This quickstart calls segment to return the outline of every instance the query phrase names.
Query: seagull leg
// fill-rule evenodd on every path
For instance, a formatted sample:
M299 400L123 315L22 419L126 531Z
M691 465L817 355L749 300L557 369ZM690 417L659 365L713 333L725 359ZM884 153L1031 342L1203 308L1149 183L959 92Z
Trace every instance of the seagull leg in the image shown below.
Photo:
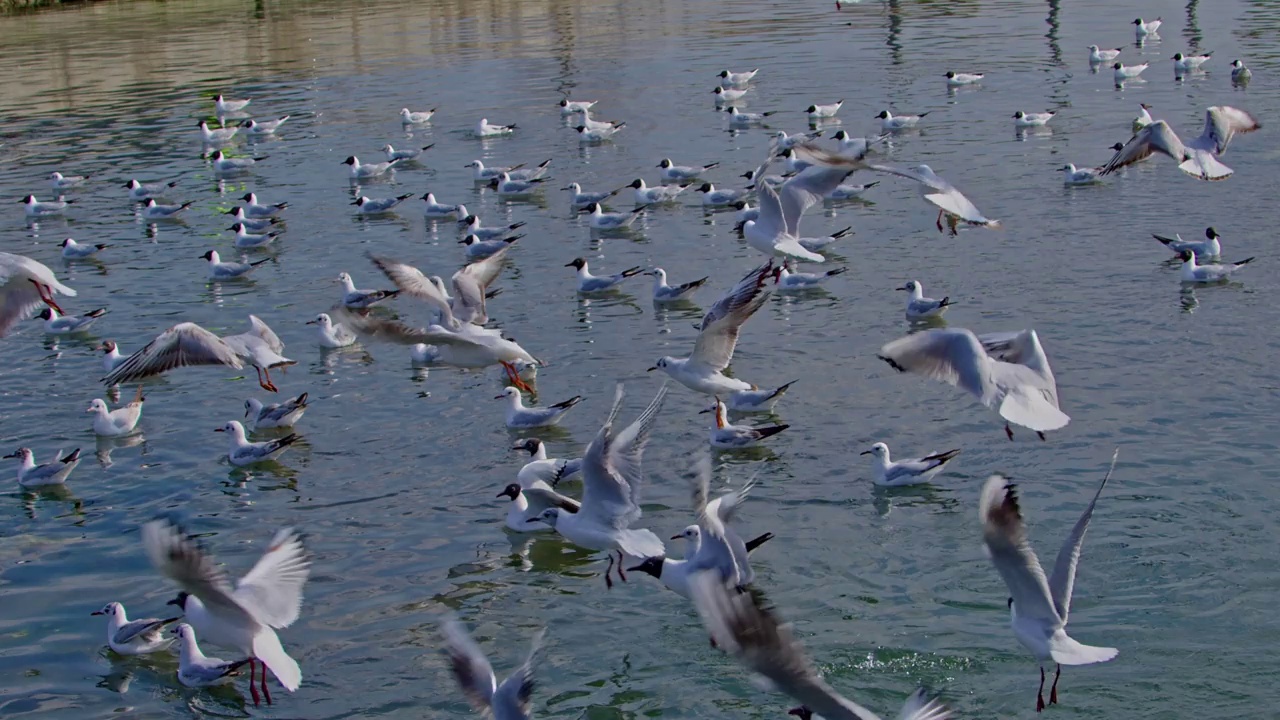
M60 314L64 315L66 314L53 298L50 288L39 283L33 279L28 280L35 286L42 301L54 309Z
M264 663L260 675L260 684L263 695L264 694L267 704L271 706L272 702L267 683L267 669Z
M278 389L271 380L269 374L269 369L259 369L259 383L262 388L273 393L278 391ZM265 383L262 379L265 374Z
M612 570L614 563L614 559L611 551L608 556L609 558L609 563L605 575L605 580L607 589L612 589L613 584L610 578L610 574Z
M937 215L936 225L939 232L942 233L944 229L942 224L942 220L944 212L945 211L939 210L938 217Z
M950 235L954 237L958 235L958 218L954 217L948 217L948 224L950 228Z
M1040 686L1038 690L1037 703L1036 712L1042 712L1045 707L1045 703L1043 697L1043 686L1045 678L1045 674L1042 666L1040 670L1041 675Z
M251 657L249 662L251 673L250 685L251 695L255 706L260 705L260 697L255 682L256 678L255 669L256 661Z
M1060 664L1057 664L1054 680L1052 685L1049 703L1052 704L1057 704L1058 702L1056 687L1061 673L1061 668Z
M500 361L512 385L519 389L532 394L536 394L533 388L520 378L518 372L512 363Z
M1038 430L1037 429L1036 434L1040 436L1040 440L1043 441L1049 439L1044 436L1044 433L1043 433Z
M1008 423L1006 421L1005 427L1005 431L1010 441L1013 441L1014 438L1013 433Z
M628 582L623 569L625 563L624 560L624 556L621 550L618 550L618 558L617 571L618 577L624 582Z

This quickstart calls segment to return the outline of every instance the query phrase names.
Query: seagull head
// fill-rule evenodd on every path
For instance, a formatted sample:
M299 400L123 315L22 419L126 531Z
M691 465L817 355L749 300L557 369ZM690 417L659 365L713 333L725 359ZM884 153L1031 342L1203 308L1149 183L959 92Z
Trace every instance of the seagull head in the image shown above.
M629 572L637 571L646 573L660 580L664 563L664 557L660 556L653 556L644 559L639 565L625 569Z
M1121 69L1123 67L1121 62L1117 62L1113 64L1113 68L1117 70Z
M521 486L517 483L511 483L506 486L502 492L498 493L496 497L509 497L513 502L521 495Z
M518 398L520 393L520 390L512 386L508 386L498 395L493 398L495 399Z
M88 407L85 412L87 414L101 411L105 412L107 410L107 406L103 400L95 398Z
M305 323L311 325L317 325L326 329L332 326L332 321L329 315L325 313L321 313L312 320Z
M32 452L29 448L21 447L12 453L4 456L2 459L22 459L24 462L32 457Z
M185 591L180 591L175 597L165 604L174 605L185 611L185 606L189 597L190 597L189 593Z
M860 455L872 455L878 458L884 458L888 456L889 450L886 444L877 441L869 450L861 452Z
M118 612L123 610L122 606L117 602L109 602L102 609L89 613L93 616L103 616L116 617Z
M912 292L916 289L916 285L915 281L909 281L902 286L895 289L898 291L905 291Z
M884 110L875 117L877 119L889 119L891 116L888 110Z
M660 369L665 370L670 366L672 358L668 356L664 356L657 361L654 366L649 367L646 372L649 372Z
M189 641L193 639L194 630L188 623L179 623L170 630L171 634L176 636L182 641Z
M534 438L528 438L512 446L511 450L523 450L529 453L531 456L536 455L542 444L541 440Z
M110 353L116 351L117 345L114 341L110 340L104 340L101 344L98 349L102 350L106 353Z
M636 189L643 189L645 186L643 179L637 178L630 183L627 187L630 187Z
M341 164L345 164L353 166L357 165L359 161L355 156L348 156Z
M1206 238L1211 240L1218 239L1221 237L1213 227L1208 227L1205 232Z
M664 170L672 166L671 158L663 158L658 161L658 166Z
M798 717L802 720L811 720L813 716L813 711L806 706L802 705L797 707L793 708L788 711L788 715L793 715Z
M691 525L686 527L683 531L671 537L670 539L675 540L683 539L693 543L699 542L701 533L700 528L696 525Z
M583 258L579 257L572 260L571 262L566 264L565 267L573 267L576 269L580 270L586 266L588 262Z

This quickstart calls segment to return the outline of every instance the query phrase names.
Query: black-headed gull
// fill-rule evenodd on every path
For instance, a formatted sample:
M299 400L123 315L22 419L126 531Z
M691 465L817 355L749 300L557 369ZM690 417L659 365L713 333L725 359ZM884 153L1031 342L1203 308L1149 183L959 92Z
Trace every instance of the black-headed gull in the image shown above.
M465 246L466 255L470 259L483 259L491 256L524 237L524 233L513 236L482 240L477 235L468 235L458 242Z
M271 260L271 258L250 262L224 262L217 251L209 250L199 258L208 261L208 279L212 281L219 281L236 279L244 277L257 267Z
M25 207L24 211L27 217L32 218L61 216L70 205L77 201L60 199L40 202L34 195L27 195L19 201L23 203Z
M504 172L510 174L524 167L524 163L519 164L507 167L486 167L482 160L476 159L464 166L473 169L473 179L477 182L488 182L496 178Z
M236 126L229 128L211 128L205 119L201 119L198 123L197 127L201 130L202 141L207 145L218 145L228 143L238 134L240 127Z
M952 87L956 87L975 84L979 82L984 78L984 74L980 73L963 73L952 71L948 71L945 76L947 86Z
M295 398L278 403L265 404L256 398L251 398L245 401L245 418L249 421L251 429L255 431L277 428L291 428L300 420L308 406L308 393L304 392Z
M608 127L598 128L590 128L584 125L575 126L574 130L578 133L580 141L586 143L596 143L611 139L615 134L626 126L626 122L619 122Z
M445 648L453 674L466 698L477 711L490 713L495 720L530 720L532 695L535 686L534 668L538 661L545 630L538 631L532 638L530 652L524 663L511 673L502 683L498 684L490 663L456 618L447 615L440 627L445 640Z
M580 503L556 491L545 481L537 479L521 482L510 483L495 497L506 497L510 499L505 521L506 527L512 531L521 533L540 532L549 532L553 529L544 523L534 522L548 508L555 507L564 512L575 513L580 510Z
M530 459L517 474L517 481L524 485L535 480L541 480L554 488L561 480L571 477L581 471L582 458L572 459L548 458L546 444L537 438L526 438L513 445L511 450L529 452Z
M1005 431L1011 441L1014 437L1009 423L1029 428L1044 439L1044 432L1060 429L1069 423L1070 417L1060 410L1055 379L1035 330L989 334L980 337L965 328L928 330L903 337L883 346L877 355L899 372L912 372L959 387L974 395L983 405L995 410L1006 420Z
M133 354L117 362L102 380L105 385L110 386L161 374L179 367L207 365L220 365L236 369L243 368L243 363L236 351L216 335L193 323L186 322L170 327ZM109 351L115 349L115 342L108 341L111 347Z
M739 100L749 91L745 88L726 87L719 85L711 92L716 95L715 102L717 105L721 105Z
M54 293L74 297L77 292L59 282L52 270L43 264L30 258L0 251L0 338L18 323L28 318L33 310L43 304L61 313L62 309L53 298Z
M746 199L751 192L747 189L718 189L711 183L705 182L696 190L702 194L702 203L704 207L726 207Z
M860 455L872 455L875 460L873 482L877 485L889 487L905 486L927 482L940 472L946 464L960 453L960 448L938 453L932 453L924 457L893 461L887 444L878 441L869 450L861 452Z
M105 373L110 373L128 358L121 354L117 343L111 340L104 340L96 349L101 349L104 353L103 365Z
M108 646L115 652L121 655L143 655L167 649L173 643L173 639L165 636L164 627L175 622L181 618L160 619L156 618L147 618L130 621L122 602L109 602L102 609L89 613L94 616L107 616L107 630L106 635Z
M775 269L774 274L776 288L780 291L797 291L814 289L820 287L827 279L846 273L848 268L842 267L819 273L811 273L795 272L792 260L787 259Z
M900 115L896 116L886 109L874 117L881 120L881 126L882 132L891 132L909 129L917 127L922 119L930 113L928 111L915 115Z
M604 292L616 289L618 285L627 279L642 273L643 269L639 266L633 267L612 275L594 275L590 273L588 261L584 258L579 257L566 264L565 267L574 267L577 272L577 292L582 293L591 293Z
M657 303L672 302L686 299L695 291L709 280L709 276L674 286L668 285L666 271L662 268L654 268L642 274L654 277L653 292L653 300Z
M500 238L526 225L525 221L520 221L503 226L490 228L482 226L479 216L472 214L465 215L458 221L464 235L473 235L482 240L487 240ZM465 205L458 205L457 208L461 211L465 211Z
M727 407L717 396L714 405L699 412L702 413L714 413L714 425L709 436L709 443L712 448L731 450L751 448L757 446L760 442L789 428L786 424L767 426L759 426L735 425L728 422Z
M752 113L740 111L736 106L729 106L723 111L728 114L731 128L740 129L764 125L767 119L773 115L777 114L778 111L770 111L758 113Z
M401 290L374 290L358 289L349 273L341 272L336 278L343 286L343 297L342 302L344 306L354 309L364 309L393 298L400 294Z
M1178 234L1171 238L1155 234L1151 235L1180 257L1186 252L1193 252L1200 259L1210 259L1219 257L1221 253L1220 235L1212 226L1205 230L1205 240L1199 241L1184 241Z
M171 632L177 639L180 646L177 676L180 683L186 687L199 688L220 684L239 674L238 669L250 662L248 658L236 661L230 661L205 656L199 647L194 628L186 623L178 623Z
M169 190L175 187L179 183L176 180L168 183L142 183L135 179L132 179L123 186L129 190L130 200L139 201L154 197L161 197Z
M258 197L254 192L249 192L239 198L246 204L243 207L243 213L251 218L259 219L275 217L289 206L288 202L284 202L271 204L265 204L260 202Z
M751 81L759 72L759 67L750 71L742 72L734 72L727 70L723 70L716 76L721 78L722 82L730 85L739 86L744 85Z
M167 205L158 203L154 198L148 198L139 212L141 218L148 220L166 220L179 219L178 215L194 205L194 201L178 204Z
M255 164L268 158L266 155L253 157L229 157L220 150L216 150L210 157L213 168L217 174L232 174L250 170Z
M758 218L744 222L742 235L752 247L769 255L777 255L812 262L824 262L825 258L806 246L800 235L800 221L805 211L819 203L854 171L865 166L859 158L829 152L812 145L799 145L787 151L802 159L808 166L776 188L764 182L755 184L755 192L760 204ZM773 159L772 147L764 162L755 171L754 176L763 177ZM845 235L845 230L834 237Z
M942 316L953 303L947 295L940 299L924 297L922 285L917 281L911 280L895 290L911 293L906 304L905 314L907 319L914 321L930 319Z
M1088 167L1078 168L1072 163L1068 163L1062 167L1064 185L1071 186L1082 186L1096 184L1102 182L1101 172L1102 174L1102 167Z
M1242 61L1237 59L1231 63L1232 70L1231 73L1232 82L1235 84L1240 84L1248 82L1252 76L1252 72Z
M687 189L688 185L673 184L650 187L646 185L643 179L638 178L627 186L634 189L634 196L635 204L643 205L675 201L681 193Z
M1126 80L1131 80L1137 78L1149 67L1148 63L1127 66L1119 62L1113 63L1113 76L1115 81L1118 85L1122 83Z
M357 206L357 212L362 215L370 215L388 213L409 198L414 196L413 192L393 197L381 198L370 198L362 195L349 204Z
M1048 704L1058 703L1056 689L1062 665L1085 665L1109 661L1117 656L1118 649L1082 645L1064 632L1068 619L1078 562L1085 535L1097 502L1114 468L1115 455L1111 467L1057 555L1051 575L1047 576L1030 543L1014 484L997 474L988 479L982 490L979 512L984 542L992 563L1006 584L1009 594L1008 605L1015 638L1039 660L1041 676L1037 699L1037 712L1044 710L1043 688L1045 677L1044 664L1051 661L1057 666Z
M425 204L423 212L425 216L434 218L445 217L452 215L457 211L459 205L446 205L437 202L433 193L427 192L421 197Z
M1122 48L1105 49L1101 49L1096 45L1091 45L1087 48L1090 52L1089 59L1090 64L1100 64L1114 61L1122 52Z
M251 99L247 99L239 100L226 98L223 94L214 95L215 109L217 115L225 115L237 112L243 110L251 103Z
M692 598L689 583L690 570L689 565L691 560L696 553L701 540L701 531L697 525L690 525L683 532L671 539L683 538L688 540L685 558L677 559L664 556L655 556L647 558L640 564L626 569L627 572L641 571L662 582L665 587L688 599ZM775 537L773 533L768 532L745 542L745 547L749 555L757 548Z
M572 182L561 190L571 191L571 204L575 207L582 207L594 203L601 203L614 196L620 191L616 189L608 192L596 191L584 191L580 184L576 182Z
M170 603L182 609L186 620L206 642L237 650L248 657L251 670L250 688L255 704L259 702L258 688L254 684L256 664L263 664L261 689L269 704L271 700L266 683L266 668L270 670L289 692L296 690L303 678L298 664L284 650L275 631L292 625L300 614L303 588L309 576L310 564L301 539L292 529L286 528L276 533L253 568L238 580L234 589L223 571L195 540L165 520L154 520L142 526L141 537L145 551L156 570L179 586L181 592Z
M581 402L583 397L576 395L564 401L543 407L529 407L524 405L520 389L508 386L495 399L506 400L508 406L505 417L506 426L511 429L522 429L557 425L568 411Z
M83 259L92 257L102 250L112 246L108 244L80 244L71 238L65 238L61 244L62 249L61 254L64 260L70 260Z
M262 233L272 229L274 225L279 225L281 221L277 218L273 217L252 218L246 215L244 209L240 206L236 206L227 211L223 214L231 215L238 224L242 225L245 230L250 233Z
M1159 29L1162 24L1162 17L1157 19L1145 22L1140 18L1136 18L1132 23L1135 27L1136 34L1140 37L1157 34Z
M693 481L693 509L697 521L684 532L697 534L687 539L698 549L689 556L686 571L690 574L709 570L718 574L720 581L734 587L744 588L753 582L755 577L749 561L749 548L730 523L754 486L754 476L738 489L712 499L710 488L712 469L711 456L703 455L696 464Z
M230 440L227 458L232 465L239 467L274 461L292 445L301 439L299 435L292 434L262 442L248 442L245 429L241 423L235 420L226 422L222 427L215 428L214 432L225 432Z
M746 275L724 296L709 309L697 327L699 333L691 355L686 358L663 356L648 371L661 370L678 382L695 391L710 395L727 395L736 391L758 389L749 383L722 374L730 364L742 325L765 303L770 295L765 282L773 273L774 268L771 260Z
M668 158L662 158L657 166L661 170L660 174L663 180L668 182L693 180L699 178L705 172L719 166L721 163L715 162L698 167L676 165Z
M1223 180L1235 172L1219 161L1218 156L1223 155L1234 135L1251 132L1260 128L1260 124L1249 112L1228 106L1212 106L1206 111L1204 128L1201 135L1184 144L1171 127L1164 120L1157 120L1134 135L1103 168L1101 174L1106 175L1156 153L1164 154L1179 163L1179 170L1203 180Z
M79 447L63 457L55 456L55 460L48 463L37 465L34 460L33 452L28 448L20 447L13 453L3 456L3 459L19 459L21 463L17 473L18 483L24 487L37 487L64 484L68 476L77 466L80 460L80 452Z
M715 572L704 571L692 574L689 581L695 606L715 646L731 654L747 669L766 678L773 688L801 702L808 717L816 714L828 720L879 720L879 716L839 694L825 682L793 635L789 624L784 624L757 590L742 591L721 581ZM898 720L946 720L952 716L940 701L928 697L923 690L918 690L909 697L898 716Z
M285 115L273 120L265 120L261 121L252 119L243 121L240 125L247 133L258 136L274 134L291 116Z
M563 115L570 115L575 113L579 113L585 110L589 110L598 103L595 101L572 101L565 98L560 101L559 106Z
M348 157L341 163L350 166L349 173L349 179L354 180L374 178L382 175L394 169L394 166L400 162L399 160L377 163L361 163L357 157L353 155Z
M621 213L606 213L598 202L593 202L578 210L579 214L585 214L589 216L588 220L591 228L597 230L620 230L630 227L644 210L643 206Z
M101 317L106 313L106 308L98 308L80 316L70 315L62 315L56 310L51 307L45 307L36 317L44 321L43 325L45 333L53 335L64 335L85 332Z
M1174 63L1175 72L1185 72L1200 69L1202 65L1211 59L1211 51L1202 55L1188 55L1178 52L1171 58Z
M829 104L812 104L806 108L805 112L811 120L832 118L836 116L845 101L842 99L835 103Z
M1230 276L1255 259L1253 256L1237 262L1206 264L1202 265L1197 262L1196 255L1193 251L1187 250L1181 254L1183 262L1181 273L1182 283L1213 283L1228 280Z
M335 323L330 315L326 313L320 313L313 319L304 324L317 325L317 343L321 348L330 349L336 349L348 347L355 344L358 340L356 334L341 323Z
M642 516L639 500L644 478L641 462L643 453L667 392L665 383L645 410L634 422L615 435L612 429L623 399L622 385L618 385L613 406L605 422L584 453L582 468L584 491L579 513L568 513L552 506L530 522L545 522L571 543L590 549L609 551L609 564L605 574L606 587L613 587L610 575L615 562L612 552L618 551L617 567L619 579L627 581L623 570L626 557L638 559L666 554L663 543L651 530L631 528Z
M1021 110L1014 112L1013 118L1015 127L1022 128L1046 126L1052 120L1056 113L1051 111L1047 111L1042 113L1027 113Z
M482 118L477 124L473 130L474 136L483 138L510 134L514 132L518 126L514 124L508 125L498 125L489 123L487 118Z

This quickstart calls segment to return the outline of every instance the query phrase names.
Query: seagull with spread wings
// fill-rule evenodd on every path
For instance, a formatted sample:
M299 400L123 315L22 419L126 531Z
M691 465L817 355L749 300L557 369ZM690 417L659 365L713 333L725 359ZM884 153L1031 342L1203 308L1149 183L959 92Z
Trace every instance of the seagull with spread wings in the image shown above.
M1212 106L1206 111L1204 128L1201 135L1184 143L1166 121L1158 120L1142 128L1122 147L1102 169L1101 174L1107 175L1159 152L1179 162L1179 170L1205 181L1224 180L1235 172L1218 159L1226 150L1234 135L1255 131L1262 126L1249 112L1228 106Z

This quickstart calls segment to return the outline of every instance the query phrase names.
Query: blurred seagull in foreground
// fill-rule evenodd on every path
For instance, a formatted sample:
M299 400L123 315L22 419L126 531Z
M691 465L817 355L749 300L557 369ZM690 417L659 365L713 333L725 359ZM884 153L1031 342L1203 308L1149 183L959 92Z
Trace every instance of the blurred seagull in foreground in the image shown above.
M444 619L441 628L451 669L464 695L476 711L490 713L495 720L530 720L532 695L535 686L534 668L538 661L545 629L534 634L527 660L498 685L490 663L456 618L450 615Z
M62 309L53 298L54 293L72 297L76 296L76 291L62 284L48 267L28 257L0 251L0 338L19 322L27 319L33 310L43 304L61 313Z

